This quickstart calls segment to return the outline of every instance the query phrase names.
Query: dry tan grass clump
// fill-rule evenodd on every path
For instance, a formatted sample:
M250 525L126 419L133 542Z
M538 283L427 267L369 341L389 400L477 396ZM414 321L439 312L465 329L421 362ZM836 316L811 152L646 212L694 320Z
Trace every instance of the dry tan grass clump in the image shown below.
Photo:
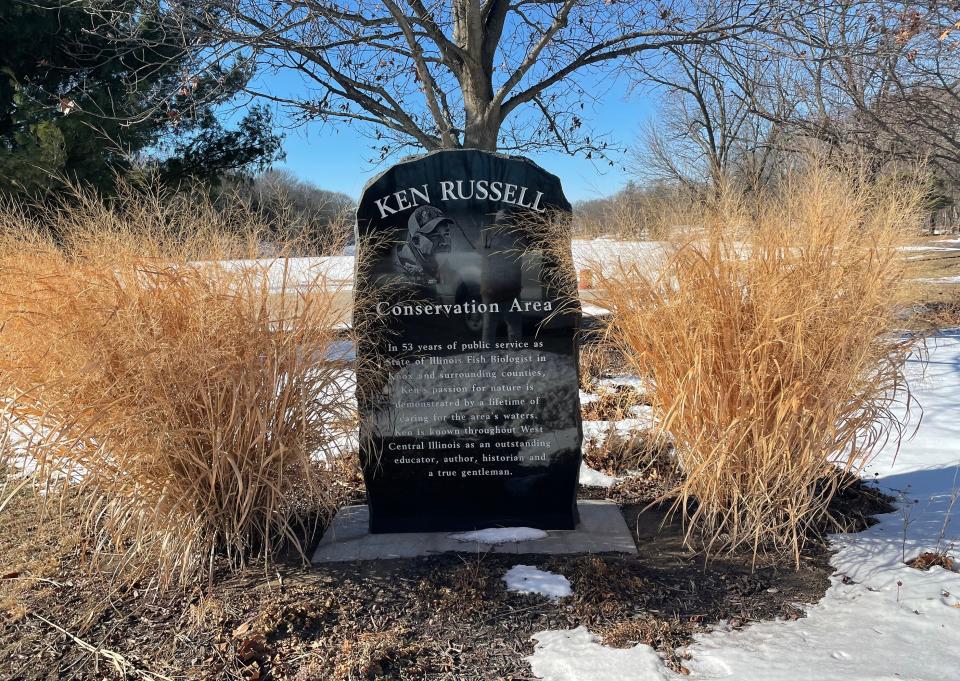
M583 453L584 460L590 468L611 476L644 475L653 472L667 471L672 468L671 445L661 433L653 430L637 430L624 435L612 425L602 437L591 439L586 442Z
M642 392L631 386L622 385L598 386L596 399L581 404L581 411L583 419L589 421L617 421L633 417L632 408L645 404L645 398Z
M601 275L599 303L613 312L608 333L637 373L654 379L649 397L662 429L672 436L683 481L673 492L691 527L705 534L711 550L747 547L756 552L791 552L797 561L808 533L823 519L842 472L858 469L891 438L898 440L905 424L896 403L909 401L901 364L916 342L897 333L896 313L904 290L904 262L899 247L919 226L923 185L868 179L857 173L815 165L791 177L775 195L749 199L727 192L716 202L674 217L674 224L691 225L668 243L662 270L626 260L593 268Z
M0 428L8 428L6 447L0 440L0 463L10 469L36 467L34 479L50 493L69 478L79 496L94 562L169 583L188 581L220 555L237 568L255 556L266 559L281 545L301 552L308 527L330 511L329 473L318 457L336 455L340 436L354 414L343 364L332 359L338 338L334 325L343 315L335 299L338 285L322 265L309 270L283 257L293 245L264 240L268 225L238 203L215 207L199 195L182 196L128 188L112 202L80 191L56 206L25 211L11 204L0 207ZM47 494L46 506L55 507L57 495ZM255 261L265 251L272 257Z
M928 551L922 553L912 560L907 561L907 565L920 570L928 570L936 566L942 567L946 570L957 572L957 561L950 556L944 551Z

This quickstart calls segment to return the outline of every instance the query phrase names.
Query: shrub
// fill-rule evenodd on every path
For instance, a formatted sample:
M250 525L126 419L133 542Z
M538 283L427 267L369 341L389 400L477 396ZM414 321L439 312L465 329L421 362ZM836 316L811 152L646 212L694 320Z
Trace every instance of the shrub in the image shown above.
M335 358L339 309L336 283L322 260L287 260L283 256L291 244L271 244L269 260L254 259L263 249L260 216L238 204L214 209L200 194L185 196L128 188L110 204L81 190L54 206L32 208L30 214L10 203L0 208L0 415L21 439L0 449L0 465L36 467L34 478L50 493L66 478L73 478L95 561L158 576L160 583L189 580L221 555L235 568L258 556L267 559L282 545L304 554L304 535L331 510L329 471L321 459L334 456L353 415L346 370ZM47 506L58 497L48 493Z
M791 552L797 562L807 536L822 519L844 471L858 470L888 439L900 440L905 421L897 403L910 401L901 366L916 341L897 333L896 315L905 283L901 241L917 232L922 202L922 184L896 183L814 164L790 177L776 193L755 198L722 191L712 203L693 207L672 219L674 224L689 225L666 244L662 267L655 271L637 258L595 264L600 277L598 303L613 311L606 333L637 372L653 379L649 397L661 428L672 436L683 481L671 493L693 529L705 533L708 551L747 546L755 552Z

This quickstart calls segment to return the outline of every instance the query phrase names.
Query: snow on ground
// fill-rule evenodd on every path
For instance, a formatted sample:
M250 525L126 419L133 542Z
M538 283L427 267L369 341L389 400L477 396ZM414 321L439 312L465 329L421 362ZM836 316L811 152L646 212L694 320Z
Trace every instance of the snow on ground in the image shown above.
M265 267L273 290L278 290L283 287L296 288L322 277L339 288L348 288L352 282L354 274L355 246L348 246L340 256L274 258L263 258L256 260L226 260L219 263L229 268ZM576 238L572 243L572 254L576 271L590 267L607 266L622 259L632 262L642 260L655 264L663 252L662 245L656 242L622 241L606 239L582 240ZM591 305L584 305L585 309L590 308L589 314L608 314L607 310Z
M864 473L900 499L900 510L880 517L879 523L863 533L832 536L834 573L830 587L821 602L808 607L805 619L759 623L737 630L721 626L701 636L687 649L689 677L668 671L652 649L642 644L627 650L606 649L585 629L540 632L533 637L538 643L530 661L535 674L548 681L677 681L681 679L748 681L943 681L960 677L960 575L937 567L925 572L908 567L902 562L930 549L948 549L955 558L960 551L960 501L951 507L960 484L960 411L960 329L944 332L931 341L926 371L916 358L908 366L912 389L924 412L916 437L903 443L899 453L889 446Z
M601 387L606 387L610 388L625 387L634 389L642 393L647 391L649 379L645 379L638 376L628 375L616 376L602 379L597 383Z
M672 681L676 678L663 664L658 654L649 646L641 644L633 648L619 649L602 646L584 626L571 630L544 631L533 636L537 643L534 655L529 658L533 674L539 678L555 681ZM760 680L758 676L748 676L736 681Z
M324 280L334 288L341 289L349 288L352 283L354 274L354 255L278 258L264 258L256 260L227 260L218 263L228 269L265 268L271 291L295 290Z
M503 528L492 528L452 534L448 536L455 540L463 542L473 542L490 545L544 539L549 535L543 530L526 527L507 527Z
M907 252L919 252L938 251L947 252L957 250L948 246L918 245L904 246L900 250Z
M8 457L6 462L12 468L5 473L8 480L26 480L39 473L42 465L34 458L26 451L36 438L49 435L49 431L44 430L39 433L33 432L33 425L15 421L0 402L0 450L5 450ZM87 470L80 464L66 460L48 462L49 470L44 472L48 482L55 484L61 483L72 484L80 482L87 474ZM46 485L36 488L44 496L48 490ZM4 485L0 479L0 486Z
M639 405L630 410L636 417L617 421L583 421L583 427L584 441L596 440L597 442L604 440L613 429L620 435L625 437L633 433L650 429L654 427L656 423L651 407L647 405Z
M593 444L599 446L608 437L611 432L615 432L622 437L628 437L634 433L651 429L656 423L651 407L647 405L638 405L630 408L630 413L635 417L616 421L587 420L582 422L584 447ZM579 476L579 484L584 486L610 488L623 478L607 475L588 466L586 462L582 461ZM581 404L587 404L600 398L594 394L581 392ZM584 395L591 399L584 400Z
M647 264L653 269L658 269L665 251L662 243L651 241L624 241L600 238L591 240L576 239L572 240L572 251L574 266L577 272L586 269L607 269L621 261L632 263L642 262Z
M929 279L922 279L916 280L921 283L928 284L947 284L960 283L960 276L950 276L946 277Z
M333 340L324 354L324 358L331 361L355 362L356 358L356 348L354 342L350 340Z
M607 475L590 467L582 460L579 475L579 484L588 487L595 487L610 488L621 479L619 478Z
M590 303L581 303L581 311L584 316L591 317L602 317L610 314L610 311L606 308Z
M580 390L579 393L580 404L582 405L592 403L597 401L601 398L596 394L587 392Z
M541 570L535 567L526 565L515 565L503 577L509 591L528 594L538 594L553 599L565 598L573 594L569 580L564 576L559 574Z

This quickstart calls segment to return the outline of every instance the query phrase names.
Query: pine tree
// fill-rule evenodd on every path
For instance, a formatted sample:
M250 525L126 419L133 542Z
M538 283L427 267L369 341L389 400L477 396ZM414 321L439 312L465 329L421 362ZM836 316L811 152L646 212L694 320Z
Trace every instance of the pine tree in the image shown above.
M160 28L141 19L125 43L103 35L103 20L88 10L94 1L58 3L47 8L17 0L0 4L0 156L0 192L38 194L57 187L65 179L91 184L108 193L117 174L137 172L159 175L166 182L177 183L192 179L211 180L228 171L261 169L281 155L280 138L272 132L269 110L253 106L233 129L226 129L218 118L219 110L239 92L252 73L242 60L197 72L191 68L187 34L180 46L157 34ZM129 2L112 2L119 11Z

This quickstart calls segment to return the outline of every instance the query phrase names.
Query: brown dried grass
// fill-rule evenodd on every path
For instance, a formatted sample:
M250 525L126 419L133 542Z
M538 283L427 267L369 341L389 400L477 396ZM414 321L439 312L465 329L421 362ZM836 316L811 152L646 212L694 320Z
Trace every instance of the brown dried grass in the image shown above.
M599 304L613 311L607 333L636 372L653 379L649 397L661 429L672 437L683 480L671 493L688 522L688 531L705 534L708 552L746 547L755 553L791 554L798 563L804 543L824 517L844 471L856 471L890 439L899 441L906 423L897 403L910 403L902 363L918 342L898 333L896 314L905 295L904 258L899 247L917 230L921 216L923 184L868 178L855 168L837 169L814 163L789 178L776 194L750 198L726 191L712 204L691 207L672 218L673 224L698 226L673 232L659 272L640 262L597 263Z
M612 476L644 476L653 471L658 475L675 467L671 455L671 445L661 433L653 430L640 430L622 434L613 425L600 437L587 441L583 453L584 461L593 469Z
M632 408L646 404L644 394L632 386L616 385L597 387L596 400L581 405L581 411L583 419L589 421L617 421L633 417Z
M342 363L330 359L343 313L335 300L338 286L322 267L295 278L285 254L302 251L302 245L263 236L277 231L239 202L215 207L201 195L179 195L127 187L111 202L79 189L55 206L24 208L11 204L0 205L0 435L8 428L7 447L0 436L0 466L22 467L25 456L37 463L33 479L45 490L44 507L56 510L63 479L73 477L93 564L161 585L191 581L220 555L235 569L256 557L266 562L281 547L305 555L304 537L332 511L330 473L317 456L336 457L339 437L355 417ZM267 249L270 261L255 259Z

